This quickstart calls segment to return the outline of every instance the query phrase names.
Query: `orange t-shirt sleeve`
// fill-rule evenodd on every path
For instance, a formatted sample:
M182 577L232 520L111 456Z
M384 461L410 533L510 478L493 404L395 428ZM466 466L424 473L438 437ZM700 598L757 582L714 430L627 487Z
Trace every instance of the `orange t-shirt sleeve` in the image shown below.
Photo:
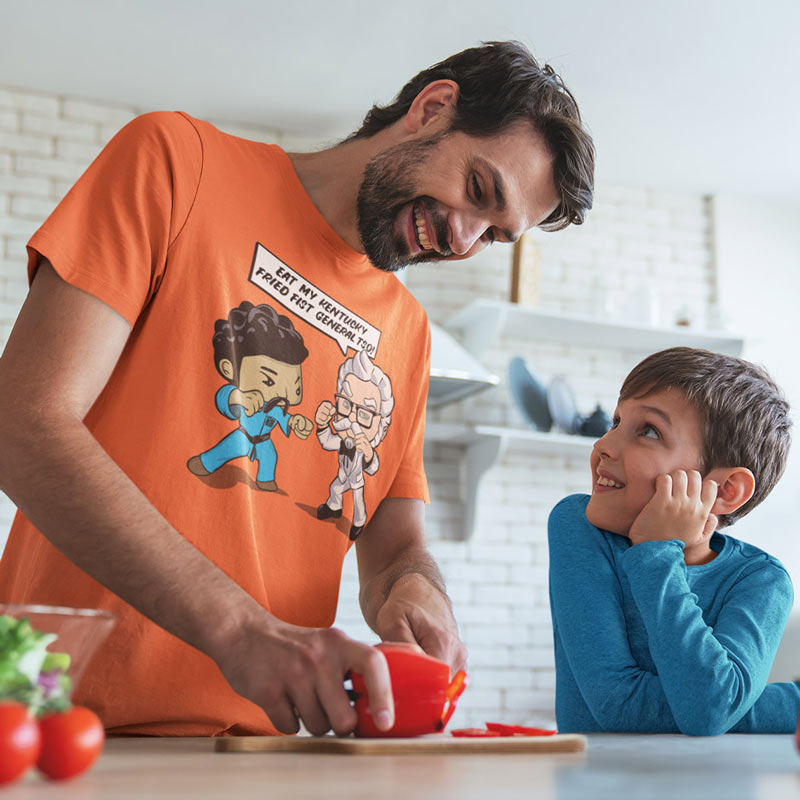
M394 480L387 493L387 497L422 499L426 503L430 502L427 480L424 469L423 456L427 398L430 372L430 359L431 343L430 330L426 320L425 328L424 355L420 368L423 378L418 385L418 392L414 405L414 416L404 454Z
M154 112L135 118L115 135L30 240L28 244L28 275L31 282L43 256L65 281L93 295L120 313L132 326L157 289L166 269L168 252L187 220L197 191L202 170L202 142L189 117L177 112Z

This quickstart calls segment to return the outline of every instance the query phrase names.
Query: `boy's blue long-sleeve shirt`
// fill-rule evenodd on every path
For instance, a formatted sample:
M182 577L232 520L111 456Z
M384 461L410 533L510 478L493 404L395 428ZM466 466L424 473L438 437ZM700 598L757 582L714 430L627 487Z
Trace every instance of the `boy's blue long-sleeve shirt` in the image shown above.
M716 532L710 545L718 554L710 563L688 567L683 560L683 545L679 540L646 542L633 546L628 538L596 528L586 518L587 495L571 495L556 506L549 517L550 595L556 662L556 712L558 728L563 732L677 732L693 735L712 735L728 732L794 733L800 709L800 689L793 683L766 683L792 605L793 591L788 573L776 559L752 545Z

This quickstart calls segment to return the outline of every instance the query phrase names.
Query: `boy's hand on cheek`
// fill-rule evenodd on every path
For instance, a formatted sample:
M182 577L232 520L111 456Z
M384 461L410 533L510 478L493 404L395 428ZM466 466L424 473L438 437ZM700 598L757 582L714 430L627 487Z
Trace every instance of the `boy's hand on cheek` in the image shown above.
M704 480L697 470L677 470L657 476L655 494L635 519L628 535L634 545L647 541L680 539L688 546L696 545L709 538L716 528L718 520L710 511L717 496L717 483L709 479Z

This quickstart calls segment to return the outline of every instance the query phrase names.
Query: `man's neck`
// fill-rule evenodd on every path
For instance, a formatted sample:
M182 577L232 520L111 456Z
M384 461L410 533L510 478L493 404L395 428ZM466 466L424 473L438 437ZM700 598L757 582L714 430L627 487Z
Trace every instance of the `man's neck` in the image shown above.
M311 153L287 153L305 190L320 213L337 234L357 252L365 252L358 232L357 215L357 198L366 165L377 152L393 143L394 133L391 126L370 137L350 141L322 151Z

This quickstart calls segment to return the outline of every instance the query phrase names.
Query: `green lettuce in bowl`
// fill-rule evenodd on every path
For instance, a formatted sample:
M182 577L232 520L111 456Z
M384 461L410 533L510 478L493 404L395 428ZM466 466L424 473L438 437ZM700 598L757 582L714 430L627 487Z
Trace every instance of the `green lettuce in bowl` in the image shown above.
M71 691L77 684L93 653L114 625L115 618L110 612L92 609L75 609L59 607L0 604L0 700L12 700L26 705L32 714L39 715L69 708Z

